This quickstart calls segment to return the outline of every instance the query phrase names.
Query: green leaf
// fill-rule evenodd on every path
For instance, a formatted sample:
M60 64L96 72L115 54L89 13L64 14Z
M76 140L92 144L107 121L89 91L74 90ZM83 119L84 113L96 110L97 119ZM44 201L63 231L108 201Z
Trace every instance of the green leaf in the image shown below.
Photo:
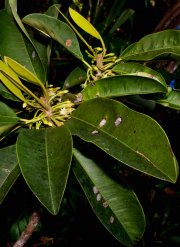
M80 84L86 80L87 74L82 68L78 67L76 67L67 77L64 83L64 84L63 88L66 89L68 89L75 86Z
M23 32L32 44L33 45L32 41L29 35L22 22L17 12L17 0L9 0L7 1L9 6L5 6L8 7L11 9L12 14L16 21L18 25Z
M76 11L69 7L69 13L74 22L82 29L89 34L98 39L101 40L102 38L98 31L95 28L89 21Z
M172 90L168 95L167 97L162 99L156 100L156 102L166 107L168 107L176 110L180 110L180 91L178 90Z
M121 14L110 30L109 33L109 35L111 35L121 26L136 12L132 9L125 9Z
M116 97L128 95L142 94L159 93L167 93L167 87L158 81L144 76L130 75L123 75L119 76L113 76L102 79L96 81L94 85L90 85L81 91L83 98L84 101L87 100L98 97Z
M0 102L0 137L3 134L7 133L9 131L18 123L19 119L16 115L14 111L5 104L2 102Z
M30 34L29 34L23 24L17 12L17 0L8 0L9 6L11 10L13 16L22 32L25 34L28 39L30 44L28 49L28 45L27 44L27 49L32 50L27 52L30 53L31 58L33 67L35 68L35 71L38 70L37 74L44 82L46 81L48 61L47 60L47 48L41 41L41 43L34 38L31 32ZM30 48L31 45L31 49Z
M26 182L32 191L38 199L47 209L51 213L55 215L58 213L60 205L64 192L69 172L71 159L72 155L72 138L70 133L68 129L64 127L49 128L37 130L30 130L22 131L19 135L17 141L17 154L20 166L21 171Z
M53 17L43 14L29 14L22 19L23 22L29 25L55 40L62 45L70 52L75 56L81 60L83 59L83 56L80 50L78 41L75 34L69 26L65 23Z
M151 60L158 56L166 54L174 54L179 56L180 54L180 31L178 30L165 30L155 33L149 34L140 39L140 40L124 50L120 56L121 60L134 60L138 61Z
M138 63L130 62L128 63L119 63L115 65L112 69L112 71L120 75L133 75L145 77L153 79L159 82L160 83L165 87L167 87L167 86L166 82L161 74L150 68Z
M23 95L19 89L16 85L22 85L22 84L18 77L14 72L14 71L9 68L5 63L0 60L0 79L5 86L17 97L21 100L24 101L26 101Z
M72 113L71 118L66 124L69 128L72 134L78 136L82 139L88 142L91 142L103 150L108 154L127 165L144 173L153 176L157 178L175 183L178 175L178 165L170 145L167 135L158 123L150 117L131 109L121 103L111 99L101 98L91 99L83 103Z
M10 146L0 149L0 205L11 188L18 177L20 173L20 170L18 164L16 153L16 149L15 145L11 145L13 146Z
M25 38L23 34L24 34L23 31L19 25L19 20L17 23L14 15L13 17L14 10L15 12L14 7L11 9L8 2L8 4L6 4L6 8L0 11L0 34L1 32L0 39L0 55L2 58L5 56L11 57L13 59L24 66L39 78L40 80L45 81L46 79L46 74L43 66L37 53L35 48L29 40L29 39ZM12 11L13 8L13 13L9 12ZM3 24L6 23L6 25Z
M12 93L2 84L0 82L0 95L5 98L11 100L15 101L19 101L19 99Z
M36 75L35 75L30 71L20 64L14 60L6 56L4 58L5 63L16 73L19 77L28 82L30 82L36 85L41 86L42 84L42 82L38 79Z
M54 4L52 5L51 5L45 13L45 14L53 17L58 18L59 13L58 9L59 9L61 5L59 4Z
M107 13L107 17L104 19L103 24L104 28L103 29L103 33L113 22L114 24L115 17L116 19L118 15L119 16L122 11L123 8L125 3L126 3L126 0L120 0L122 1L116 0L114 0L112 3L112 7L110 9L109 13Z
M133 246L141 239L145 229L145 219L144 215L143 210L135 194L126 184L121 181L117 182L110 177L92 160L87 158L81 154L78 150L74 149L73 154L74 152L75 160L73 170L88 199L90 204L96 215L108 231L120 242L127 246Z

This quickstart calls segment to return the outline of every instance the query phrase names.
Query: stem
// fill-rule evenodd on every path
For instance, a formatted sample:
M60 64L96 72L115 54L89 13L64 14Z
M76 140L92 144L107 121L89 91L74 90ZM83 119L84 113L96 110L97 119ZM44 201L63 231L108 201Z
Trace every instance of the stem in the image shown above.
M100 36L100 41L102 45L103 53L103 58L106 54L106 49L105 44L102 38Z
M25 245L35 230L40 220L40 214L38 212L34 212L31 216L29 220L29 222L26 228L22 233L18 240L17 240L13 246L14 247L21 247L25 246Z

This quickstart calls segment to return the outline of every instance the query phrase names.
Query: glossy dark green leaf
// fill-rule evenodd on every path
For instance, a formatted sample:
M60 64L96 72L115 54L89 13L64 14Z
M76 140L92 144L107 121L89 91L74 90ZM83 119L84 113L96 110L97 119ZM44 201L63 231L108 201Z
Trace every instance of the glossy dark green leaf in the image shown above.
M75 34L71 28L65 23L53 17L43 14L29 14L23 18L23 22L29 25L55 40L62 45L70 52L75 56L78 58L82 60L83 56L80 50L78 41Z
M37 130L29 130L23 131L19 134L17 142L17 153L21 171L26 182L32 191L41 203L54 215L58 213L60 205L64 192L69 172L72 154L72 139L71 135L69 131L66 127L62 126L63 127L49 128Z
M85 71L81 68L80 67L76 67L68 76L65 81L64 84L63 88L66 89L68 89L72 87L80 84L86 80L87 75Z
M19 165L18 164L15 145L6 147L0 149L0 204L1 204L3 200L8 193L11 188L18 177L20 173Z
M128 95L142 94L159 93L167 93L167 87L158 81L151 78L141 76L133 75L119 75L121 76L116 75L118 76L113 76L102 79L96 81L94 85L90 85L88 86L84 89L82 91L83 100L88 100L93 98L102 97L116 97Z
M16 115L14 111L5 104L2 102L0 102L0 135L4 134L10 130L16 125L19 120L19 119Z
M178 165L167 136L163 129L161 127L155 120L144 114L134 111L123 104L115 100L103 98L98 98L86 101L79 106L73 113L67 125L72 133L73 134L88 142L92 142L99 147L105 152L121 162L142 172L158 178L172 182L176 182L178 174Z
M178 90L172 90L168 95L167 97L162 99L156 100L156 102L166 107L168 107L173 109L180 110L180 91Z
M96 215L108 231L120 242L127 246L133 246L141 239L145 229L145 217L141 206L135 194L126 184L121 181L115 181L109 176L92 160L87 158L81 154L78 150L74 149L73 153L74 153L75 160L73 170L88 199L89 202Z
M58 9L59 9L61 5L59 4L54 4L52 5L51 5L45 13L45 14L53 17L58 18L59 13Z
M6 8L0 11L0 34L1 32L0 39L0 55L2 58L6 56L10 57L27 68L41 80L44 82L46 78L46 76L44 68L38 55L35 48L30 41L28 37L28 39L24 37L23 32L24 29L22 29L21 21L16 12L15 6L16 2L17 1L11 0L11 6L10 6L8 1L6 1Z
M166 30L162 31L146 35L137 42L131 46L126 48L119 57L123 60L137 60L135 61L151 60L158 56L166 54L174 54L179 56L180 54L180 31L178 30Z
M5 86L4 87L2 83L0 83L0 95L5 98L11 100L15 101L19 101L19 99L18 98L13 95L15 94L12 94Z
M162 75L156 71L150 68L138 63L130 62L126 62L128 63L119 63L115 65L112 69L112 71L120 75L133 75L145 77L153 79L157 81L163 85L164 87L168 87L165 85L167 85Z

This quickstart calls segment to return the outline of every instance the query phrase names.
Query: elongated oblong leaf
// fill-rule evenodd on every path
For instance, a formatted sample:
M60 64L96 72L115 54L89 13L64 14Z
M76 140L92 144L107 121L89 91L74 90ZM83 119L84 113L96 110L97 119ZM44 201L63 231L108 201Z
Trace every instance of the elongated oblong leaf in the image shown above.
M128 95L140 94L161 93L167 93L167 86L154 79L143 76L131 75L116 75L118 76L113 76L101 79L96 81L94 85L90 85L88 86L84 89L82 91L83 100L87 100L98 97L116 97Z
M2 102L0 102L0 137L3 133L4 134L10 130L16 125L19 120L19 119L16 115L14 111L5 104Z
M96 38L101 40L102 39L99 33L89 21L76 11L71 8L69 8L69 13L74 22L82 29L89 34Z
M82 68L78 67L76 67L68 76L65 81L64 84L63 88L68 89L81 83L85 81L87 76L87 74Z
M71 159L72 155L72 139L71 135L69 131L66 127L62 126L63 127L41 129L39 130L31 130L23 131L19 134L17 142L17 154L20 167L25 180L32 191L41 203L54 215L58 213L60 205L64 192L69 172Z
M5 98L11 100L15 101L19 101L19 99L12 93L1 83L0 84L0 95Z
M168 95L167 97L162 99L156 100L156 102L166 107L168 107L173 109L180 110L180 91L178 90L172 90Z
M6 8L0 11L0 34L1 32L0 39L0 54L2 58L6 56L10 57L24 66L32 72L39 78L43 81L45 81L46 75L45 70L35 48L30 41L30 37L27 38L29 39L24 38L23 34L24 30L22 27L20 23L21 21L16 12L16 15L15 13L17 10L15 1L11 1L10 6L8 1L6 1Z
M156 71L150 68L138 63L132 62L128 62L126 63L119 63L115 65L112 69L112 71L120 75L133 75L145 77L150 78L156 80L160 83L165 87L167 87L166 83L162 75Z
M73 170L88 199L90 204L94 211L96 215L109 232L120 242L128 246L134 246L141 238L144 232L145 228L145 219L144 215L143 210L134 192L125 184L121 181L118 183L110 177L92 160L87 158L81 154L78 150L74 149L73 153L76 160L73 167Z
M126 48L119 57L123 60L137 60L135 61L151 60L156 57L165 54L170 54L168 53L174 54L179 56L180 54L180 31L178 30L166 30L155 33L149 34L140 39L140 40L131 46Z
M112 27L109 32L110 35L114 34L112 33L114 32L122 25L133 15L135 11L132 9L125 9L121 14Z
M16 149L15 145L11 145L13 146L10 146L0 149L0 204L1 204L3 200L8 193L9 191L20 174L20 171L17 159L16 153Z
M36 75L35 75L30 71L20 64L14 60L9 57L5 56L4 59L6 63L18 76L26 81L30 82L39 86L43 83L38 79Z
M29 25L55 40L62 45L70 52L75 56L80 59L82 60L83 56L80 50L78 41L75 34L71 28L65 23L53 17L43 14L29 14L23 18L23 22Z
M111 99L101 98L89 100L81 104L73 113L70 120L66 123L73 135L77 135L84 140L93 143L110 155L121 162L142 172L158 178L172 182L176 182L178 174L178 165L172 150L167 136L164 131L158 123L150 117L131 109L121 103Z
M14 71L9 68L3 61L0 61L0 79L5 86L17 97L21 100L24 101L26 101L23 95L19 89L16 85L20 85L22 84L20 80Z

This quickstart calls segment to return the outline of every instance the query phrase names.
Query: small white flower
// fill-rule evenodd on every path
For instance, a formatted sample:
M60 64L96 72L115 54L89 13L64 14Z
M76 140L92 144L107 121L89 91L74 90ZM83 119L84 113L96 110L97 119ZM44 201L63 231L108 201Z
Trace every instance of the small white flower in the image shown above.
M68 112L66 108L64 107L65 108L61 108L60 111L60 115L64 116L68 114Z

